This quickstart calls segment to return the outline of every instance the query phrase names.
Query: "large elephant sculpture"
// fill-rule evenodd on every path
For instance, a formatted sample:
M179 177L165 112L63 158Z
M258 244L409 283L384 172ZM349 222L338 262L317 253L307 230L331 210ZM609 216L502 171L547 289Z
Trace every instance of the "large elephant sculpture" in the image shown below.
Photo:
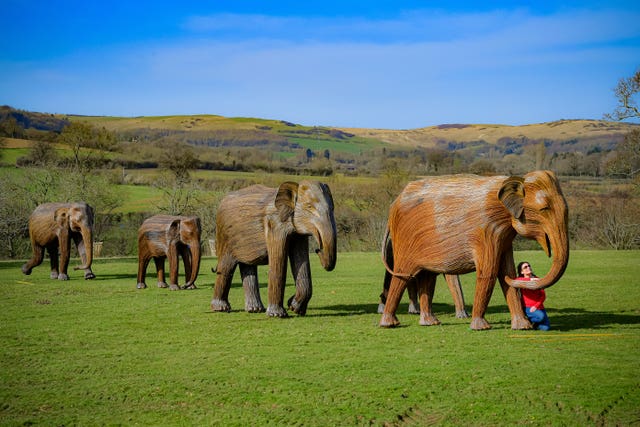
M459 175L427 178L409 183L391 205L386 239L393 241L393 268L386 266L392 277L387 301L380 322L381 327L392 327L400 324L395 314L400 299L409 279L416 281L420 303L420 324L429 325L438 323L430 308L437 274L461 274L476 271L477 278L472 315L471 328L475 330L489 329L490 325L484 317L495 283L498 278L510 311L512 329L530 329L531 325L523 311L518 288L543 289L555 284L563 274L569 261L568 208L556 176L551 171L534 171L522 177ZM516 281L512 242L517 235L537 241L552 260L549 272L537 281Z
M74 270L84 270L84 279L91 279L96 278L91 269L93 257L93 237L94 215L92 207L82 201L77 203L47 203L39 205L32 213L29 218L28 225L31 244L33 253L31 259L22 266L22 272L26 275L30 275L33 268L41 264L44 257L44 252L46 247L50 257L51 270L50 278L61 280L68 280L67 270L69 266L71 239L75 244L83 265L74 267Z
M172 290L179 290L178 280L179 270L179 257L182 256L185 272L185 284L182 289L196 289L195 281L198 275L201 257L201 248L200 244L201 232L201 222L197 216L185 216L155 215L145 220L140 227L138 233L138 264L137 289L143 289L147 287L145 280L147 266L153 257L157 269L158 287L163 288L168 287ZM164 267L166 258L169 262L169 286L165 281L165 272Z
M454 302L456 318L468 318L469 315L465 307L464 295L458 275L454 275L444 274L445 279ZM406 287L409 299L408 314L420 314L419 303L417 296L417 286L415 280L408 280ZM392 275L389 271L385 271L383 286L383 291L380 295L380 301L378 307L378 313L383 314L391 282ZM393 251L391 239L387 239L383 242L382 255L383 262L393 270Z
M309 236L313 236L318 246L316 251L325 270L332 271L336 263L336 228L332 195L327 185L316 181L301 181L300 183L286 182L277 188L255 185L230 193L221 201L216 218L216 248L218 263L214 270L217 274L211 306L213 311L231 311L228 296L234 271L239 264L245 295L245 311L260 312L265 310L260 297L257 276L257 265L268 265L268 306L266 311L269 316L286 317L288 313L283 305L288 258L290 262L297 292L288 301L288 308L300 315L304 315L313 292L309 259Z

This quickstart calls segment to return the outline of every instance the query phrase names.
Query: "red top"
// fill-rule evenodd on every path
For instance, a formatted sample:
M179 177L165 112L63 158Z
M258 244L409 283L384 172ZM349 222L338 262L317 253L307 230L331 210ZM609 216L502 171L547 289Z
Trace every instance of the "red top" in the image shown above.
M546 296L544 289L535 290L527 289L522 288L521 291L522 296L525 307L536 307L536 309L544 309L544 303ZM520 277L516 279L526 281L530 280L530 278L524 277Z

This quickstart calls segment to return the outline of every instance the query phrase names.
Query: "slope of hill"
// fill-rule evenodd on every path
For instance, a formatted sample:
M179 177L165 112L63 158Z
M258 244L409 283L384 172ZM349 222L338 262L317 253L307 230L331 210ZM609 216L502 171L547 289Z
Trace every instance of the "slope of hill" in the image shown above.
M4 106L0 111L0 119L11 117L24 128L35 127L41 132L48 131L59 132L64 125L74 121L83 121L113 131L123 140L136 140L176 142L181 141L196 145L215 147L264 147L274 151L288 151L306 149L317 151L328 150L357 154L385 145L408 149L415 148L436 148L449 151L466 150L479 153L494 149L504 154L517 151L529 144L544 142L548 152L560 152L579 151L583 152L606 151L613 149L636 124L595 120L561 120L545 123L516 126L493 124L449 124L406 130L347 128L335 128L299 125L282 120L237 117L229 118L216 115L120 117L98 116L56 115L23 111Z
M640 126L635 124L594 120L560 120L553 122L516 126L489 124L446 124L409 130L394 130L347 128L342 130L359 136L376 139L395 145L411 147L435 147L451 143L465 144L477 142L484 142L490 144L498 144L510 141L525 141L566 142L570 141L574 143L582 141L601 142L619 142L632 128Z

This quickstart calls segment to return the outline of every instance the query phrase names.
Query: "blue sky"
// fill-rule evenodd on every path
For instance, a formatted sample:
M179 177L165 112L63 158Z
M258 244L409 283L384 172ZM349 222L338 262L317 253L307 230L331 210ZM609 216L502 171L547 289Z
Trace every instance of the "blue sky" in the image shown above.
M549 2L483 1L306 1L284 2L254 1L48 1L0 0L0 104L27 110L68 114L130 116L216 114L231 117L255 117L284 120L306 125L408 129L447 123L488 123L518 125L565 119L598 119L615 108L613 89L620 78L631 76L640 66L640 1Z

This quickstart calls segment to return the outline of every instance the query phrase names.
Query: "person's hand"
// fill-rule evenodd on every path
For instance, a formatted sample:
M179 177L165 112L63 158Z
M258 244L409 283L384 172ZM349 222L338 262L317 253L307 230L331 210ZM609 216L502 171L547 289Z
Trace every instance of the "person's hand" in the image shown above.
M530 307L530 312L532 313L536 311L538 309L534 306L532 307Z

